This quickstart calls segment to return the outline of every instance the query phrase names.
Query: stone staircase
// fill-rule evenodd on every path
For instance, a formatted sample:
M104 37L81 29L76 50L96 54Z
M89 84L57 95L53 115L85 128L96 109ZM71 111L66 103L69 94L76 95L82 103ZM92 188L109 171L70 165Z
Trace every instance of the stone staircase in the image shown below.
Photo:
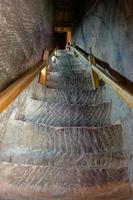
M89 72L79 62L79 58L74 56L72 52L62 51L59 50L57 55L56 62L51 61L48 76L46 89L44 87L44 95L33 97L33 99L29 99L21 110L16 110L12 118L8 123L6 133L2 145L0 157L0 200L129 200L131 197L131 192L130 183L128 175L128 160L123 152L122 129L121 124L111 124L111 102L104 102L102 95L102 87L96 91L93 91Z

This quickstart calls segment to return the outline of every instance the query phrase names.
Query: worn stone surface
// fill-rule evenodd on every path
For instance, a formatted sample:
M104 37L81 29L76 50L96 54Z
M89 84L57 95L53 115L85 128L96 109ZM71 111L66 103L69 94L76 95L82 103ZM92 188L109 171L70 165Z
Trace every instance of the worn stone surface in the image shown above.
M96 5L95 2L93 8L94 9L90 9L81 22L73 34L73 41L82 48L89 52L89 48L92 47L93 52L96 56L109 63L113 68L118 70L121 73L130 79L133 80L132 60L133 48L133 2L130 0L127 1L123 0L114 1L106 0L102 1L97 1Z
M31 199L39 200L46 199L60 199L64 200L67 199L74 200L72 199L85 200L108 200L108 199L112 200L116 199L117 200L128 200L131 195L127 173L127 169L125 168L113 169L115 168L104 170L106 169L94 170L89 170L85 168L78 167L71 167L67 168L63 167L47 167L39 166L39 167L27 165L14 165L6 163L0 163L0 197L7 200L7 199L11 200L12 199L18 200Z
M4 199L30 200L33 199L37 200L46 199L71 200L75 199L82 200L115 200L128 200L131 196L131 191L129 175L128 171L132 163L124 151L122 126L120 124L112 125L110 123L112 103L109 101L101 102L101 100L95 104L86 104L86 99L80 102L80 97L72 88L70 97L77 100L70 104L61 97L60 102L49 102L49 97L41 101L31 99L26 96L25 103L23 103L21 108L17 106L12 114L6 130L6 133L1 146L1 153L0 158L2 162L0 164L0 197ZM48 78L56 82L56 79L63 79L67 68L62 73L63 65L61 70L58 69L59 76ZM81 71L80 66L78 72L78 64L74 73L72 72L75 65L71 65L68 73L73 77ZM30 87L33 91L32 96L35 96L35 87L37 90L38 86L37 84ZM67 88L62 88L65 92L65 98L69 99L69 94ZM47 89L42 87L37 94L43 92L47 95ZM85 92L79 86L78 90L81 94ZM98 91L95 91L95 95L98 96ZM68 81L68 89L69 85L72 81ZM59 93L55 92L58 97ZM8 162L3 164L3 161Z
M86 105L87 99L83 101L80 100L80 94L71 92L71 95L65 90L63 99L59 97L55 101L47 103L37 101L29 100L31 96L40 96L41 101L46 90L34 82L29 89L22 94L0 117L1 122L0 127L1 128L0 139L2 141L1 150L5 153L4 157L8 163L0 163L0 199L5 200L55 200L53 199L64 200L128 200L132 198L130 183L133 177L132 166L132 113L106 86L102 92L105 101L109 103L112 98L112 113L111 122L115 123L121 118L124 132L121 126L117 125L107 127L93 128L68 128L56 129L37 123L47 123L50 125L59 126L86 126L106 126L110 124L110 114L111 104L95 101L96 105ZM1 40L0 61L0 74L2 74L0 81L0 90L4 88L17 77L30 67L36 63L41 57L43 49L50 46L51 29L52 19L51 1L41 0L14 0L2 0L0 3L0 20L1 24L0 31ZM131 66L132 62L132 9L132 4L130 0L113 1L105 0L99 2L84 20L74 34L74 40L82 47L86 50L91 46L95 54L100 58L109 62L113 67L132 80L133 75ZM66 54L66 51L58 51L53 65L49 70L60 72L62 79L57 86L57 89L63 80L64 82L64 75L69 77L70 73L74 74L78 72L79 78L82 73L86 73L87 65L81 62L77 56L76 58L70 53ZM18 125L14 120L8 124L5 137L3 138L8 117L14 118L14 116L19 119L30 121L36 124L20 121ZM71 103L77 104L77 102L82 105L68 105ZM55 92L55 96L59 94L59 90ZM81 92L81 97L87 97ZM52 98L48 96L47 101ZM82 81L80 78L75 81ZM52 83L51 88L55 86ZM68 100L73 97L74 100ZM14 110L19 110L19 112L13 111Z
M59 71L61 73L66 72L70 74L71 71L75 72L76 71L80 72L81 71L86 70L86 62L82 60L78 59L80 58L73 55L75 54L72 52L70 52L66 50L64 50L64 54L60 53L60 50L57 50L57 51L54 56L53 56L51 61L53 62L51 63L50 63L49 67L49 71ZM67 56L65 54L66 52Z
M104 166L109 168L114 166L117 167L127 165L128 161L123 153L123 149L122 132L121 125L114 125L109 127L97 128L82 128L84 127L76 128L57 128L51 127L41 124L36 124L14 120L10 120L8 123L7 130L4 138L2 144L0 159L3 161L9 161L14 163L33 164L49 165L62 166L79 166L77 165L84 166L86 165L90 168L100 168Z
M132 0L120 0L116 1L104 0L102 1L97 1L92 8L85 16L73 34L73 39L80 47L89 52L89 47L92 47L93 52L95 56L109 63L111 67L115 69L128 78L133 81L132 55L133 53L133 4ZM103 91L103 98L107 101L112 100L112 122L115 123L118 119L122 122L123 130L123 144L126 151L127 156L132 160L133 152L133 146L132 148L133 140L133 113L131 109L117 97L113 90L106 86ZM132 165L129 171L131 182L133 182L133 172Z
M102 96L101 89L100 89L96 91L91 90L87 91L82 91L78 89L76 90L74 90L71 88L68 89L66 86L65 90L63 89L54 89L46 88L45 93L41 95L37 93L37 92L32 95L33 99L39 100L42 101L48 101L50 103L55 103L72 104L89 105L100 103L102 103Z
M51 46L52 26L52 1L42 0L2 0L0 2L0 36L1 40L0 47L0 91L13 81L41 59L43 50L44 49Z
M47 79L46 86L49 88L53 88L53 89L55 88L60 89L64 88L65 91L65 89L70 90L86 90L86 91L90 89L91 91L92 87L92 83L89 72L87 71L86 70L86 75L85 77L84 73L78 74L80 73L76 74L76 73L72 76L68 75L60 76L60 73L56 73L56 74L51 72L51 73L48 74ZM88 78L87 76L88 74Z
M111 103L106 103L89 106L90 105L78 105L53 103L53 104L47 102L32 100L28 100L21 113L19 110L14 112L14 118L17 119L32 122L40 123L52 126L59 127L72 127L72 126L76 127L85 126L83 127L98 126L96 127L102 126L106 126L110 124Z
M0 44L0 91L6 87L27 70L41 59L43 50L44 49L51 46L52 40L51 41L52 33L52 4L51 0L0 0ZM12 112L16 107L21 107L26 100L26 96L30 96L32 86L31 86L21 95L17 99L7 110L0 115L0 144L3 137L8 119L9 119ZM37 84L35 83L33 88L38 88Z
M1 143L3 139L6 129L7 124L9 119L10 119L11 116L13 111L17 108L19 108L19 109L25 105L25 101L28 100L26 99L32 95L32 85L31 85L27 88L28 89L24 91L10 106L2 113L0 113L0 149L1 147Z

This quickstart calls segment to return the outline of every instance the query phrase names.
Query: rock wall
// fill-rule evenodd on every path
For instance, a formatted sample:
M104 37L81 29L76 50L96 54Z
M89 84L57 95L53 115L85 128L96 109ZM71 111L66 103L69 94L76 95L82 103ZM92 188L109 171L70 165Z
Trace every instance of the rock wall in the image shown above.
M98 57L108 62L112 67L116 69L131 80L133 81L133 69L132 65L133 57L132 59L133 51L133 2L130 0L117 0L119 1L111 0L113 1L107 0L98 0L93 3L91 10L89 7L89 10L79 25L75 30L73 36L73 40L80 46L88 52L90 47L93 49L93 53Z
M36 63L41 59L42 55L43 49L51 46L52 28L52 23L53 19L52 14L53 10L52 9L52 0L0 0L0 76L0 90L6 87L14 80L19 76L24 73L27 69Z
M36 63L42 58L42 53L44 48L50 48L52 44L52 34L53 24L52 26L53 18L53 11L52 0L0 0L0 91L6 87L14 80L19 76ZM11 114L16 107L20 108L25 103L26 99L32 95L32 91L40 89L41 87L37 82L37 78L13 103L7 110L0 115L0 144L3 139L6 127L7 122Z
M74 31L72 40L79 46L85 50L89 52L89 48L91 47L95 56L109 63L111 67L118 71L132 81L133 81L133 68L132 66L133 56L133 2L130 0L117 0L119 1L111 0L113 1L107 0L97 0L92 2L91 7L86 13L79 25ZM117 97L114 92L106 85L103 89L103 96L106 101L112 101L112 124L119 120L126 122L126 130L128 137L128 141L131 140L130 145L127 141L126 146L129 150L130 147L130 152L133 152L131 143L133 143L132 131L131 127L133 126L133 122L129 119L133 118L133 113L131 109ZM90 7L89 6L89 1L86 0L86 6ZM129 130L130 128L130 138L129 135ZM124 122L123 124L124 128L125 126Z
M133 1L129 0L117 0L119 1L111 0L96 0L93 4L84 17L78 27L74 31L72 40L79 46L85 50L89 52L89 48L91 47L93 51L94 55L109 63L113 68L128 78L133 82L133 69L132 65L133 61ZM132 157L133 153L133 113L132 109L127 106L119 98L107 85L103 89L103 95L105 101L112 101L112 123L122 123L123 127L123 150L129 158L129 175L131 179L132 189L133 187L133 161Z

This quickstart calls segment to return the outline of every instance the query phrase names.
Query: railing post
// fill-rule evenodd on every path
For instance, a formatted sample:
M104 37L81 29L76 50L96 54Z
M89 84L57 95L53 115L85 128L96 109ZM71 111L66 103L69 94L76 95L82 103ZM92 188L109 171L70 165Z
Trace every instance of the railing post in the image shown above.
M99 76L98 75L92 68L91 66L91 77L94 91L95 90L98 88L99 88L100 84ZM92 52L91 48L90 51L89 58L88 56L90 66L95 65L96 65L95 59L92 53Z
M66 41L66 45L69 45L71 41L72 33L73 32L69 31L67 32Z
M48 65L49 51L46 49L43 54L43 61L46 61L46 64L42 71L40 73L39 77L39 81L38 82L43 85L46 85L47 77Z

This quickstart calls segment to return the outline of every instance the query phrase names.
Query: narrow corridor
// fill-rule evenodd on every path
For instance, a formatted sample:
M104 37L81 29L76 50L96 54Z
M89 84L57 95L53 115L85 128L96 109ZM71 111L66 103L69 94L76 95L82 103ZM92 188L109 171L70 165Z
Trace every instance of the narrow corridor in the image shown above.
M105 102L102 93L102 86L94 92L92 85L89 69L85 67L79 57L75 57L73 51L63 50L58 50L57 53L50 62L47 80L47 84L44 88L44 95L34 97L28 100L22 108L23 112L15 111L8 123L5 136L2 145L0 169L0 199L5 200L96 200L129 200L131 194L131 190L128 175L128 160L123 153L122 129L121 124L111 124L111 102Z

